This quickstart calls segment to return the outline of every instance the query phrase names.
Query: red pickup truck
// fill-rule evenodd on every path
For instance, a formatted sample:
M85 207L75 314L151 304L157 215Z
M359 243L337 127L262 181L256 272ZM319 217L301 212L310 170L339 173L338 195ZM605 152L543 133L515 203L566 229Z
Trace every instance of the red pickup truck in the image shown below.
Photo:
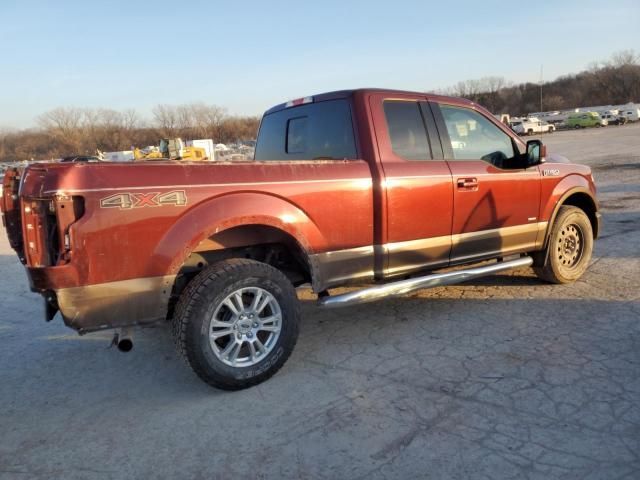
M512 268L531 265L543 280L559 283L575 281L586 270L601 223L591 169L548 154L539 140L523 141L480 106L462 99L401 91L362 89L327 93L288 102L269 109L262 119L253 161L233 163L193 163L166 160L129 163L35 163L21 171L13 169L5 174L2 208L9 241L26 267L32 289L44 296L48 321L59 311L66 324L80 332L115 328L120 349L132 348L128 327L166 319L172 322L176 344L193 370L207 383L226 390L252 386L272 376L289 357L297 340L299 311L295 287L309 283L322 307L353 305L432 286L445 285ZM366 286L333 296L329 289L350 283ZM434 270L465 265L439 274Z

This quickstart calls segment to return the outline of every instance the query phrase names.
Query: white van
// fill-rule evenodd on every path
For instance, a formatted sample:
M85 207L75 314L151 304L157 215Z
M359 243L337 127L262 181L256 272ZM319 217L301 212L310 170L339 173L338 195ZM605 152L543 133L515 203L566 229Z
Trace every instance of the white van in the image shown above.
M620 109L619 114L619 115L625 117L627 121L632 122L638 121L640 118L640 109L634 107L632 108L628 108Z

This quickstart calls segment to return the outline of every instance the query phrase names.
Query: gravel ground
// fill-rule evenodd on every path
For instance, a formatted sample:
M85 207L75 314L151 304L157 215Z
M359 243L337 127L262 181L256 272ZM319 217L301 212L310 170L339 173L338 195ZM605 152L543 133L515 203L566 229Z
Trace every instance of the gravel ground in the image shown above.
M138 331L134 350L127 355L108 348L108 333L78 336L57 320L44 323L40 298L29 292L22 268L0 234L0 287L4 293L0 315L0 478L120 479L125 478L420 478L639 479L640 470L640 124L618 127L556 133L542 137L552 150L593 166L603 208L604 226L590 269L578 283L566 286L543 285L526 269L460 286L425 291L403 298L351 309L323 312L314 307L310 293L301 291L304 315L299 343L287 365L268 382L250 390L234 393L215 391L199 381L174 354L169 329L162 325Z

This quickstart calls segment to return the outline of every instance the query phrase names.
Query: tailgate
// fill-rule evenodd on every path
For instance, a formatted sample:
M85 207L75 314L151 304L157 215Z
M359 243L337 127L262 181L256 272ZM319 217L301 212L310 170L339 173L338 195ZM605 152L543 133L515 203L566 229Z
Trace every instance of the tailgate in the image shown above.
M24 257L22 236L21 217L19 194L19 188L22 170L17 168L11 168L6 171L2 181L2 197L0 200L0 209L2 213L2 217L3 225L6 229L8 238L10 245L16 252L24 264Z

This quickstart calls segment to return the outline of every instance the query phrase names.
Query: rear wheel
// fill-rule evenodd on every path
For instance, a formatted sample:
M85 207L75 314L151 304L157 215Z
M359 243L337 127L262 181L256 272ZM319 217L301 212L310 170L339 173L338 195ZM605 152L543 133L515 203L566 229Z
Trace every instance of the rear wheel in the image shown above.
M552 228L547 247L545 250L534 255L534 270L539 278L552 283L570 283L580 278L587 268L592 255L593 243L593 235L591 223L584 211L576 207L570 206L561 206Z
M173 322L173 332L177 348L194 372L205 382L215 387L228 390L238 390L255 385L269 378L279 370L286 361L294 348L298 336L299 306L294 287L280 271L267 264L247 259L232 259L214 265L205 270L192 280L182 294L176 307Z

